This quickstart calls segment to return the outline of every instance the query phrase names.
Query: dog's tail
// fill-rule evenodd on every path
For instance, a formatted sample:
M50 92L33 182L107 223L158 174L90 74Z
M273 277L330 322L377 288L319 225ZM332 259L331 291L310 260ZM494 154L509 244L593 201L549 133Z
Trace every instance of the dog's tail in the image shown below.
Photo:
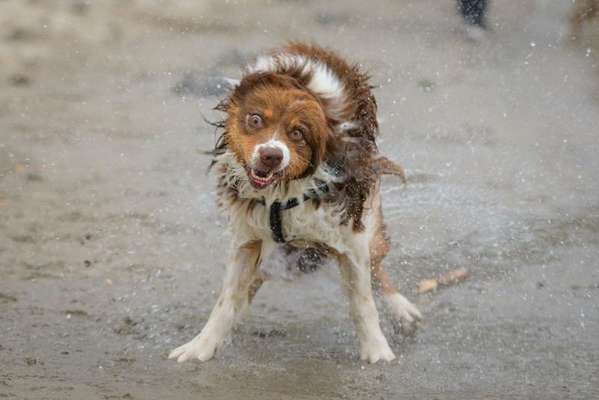
M380 175L394 175L399 177L404 185L407 181L407 177L404 169L398 164L392 161L385 157L381 156L374 160L373 166L374 170Z

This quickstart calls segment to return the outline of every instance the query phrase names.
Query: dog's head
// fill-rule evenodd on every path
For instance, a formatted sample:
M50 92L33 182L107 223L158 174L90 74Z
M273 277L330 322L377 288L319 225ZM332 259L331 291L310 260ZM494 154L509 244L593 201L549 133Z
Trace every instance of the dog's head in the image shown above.
M293 78L285 75L267 72L247 75L235 88L227 102L226 137L226 144L229 150L234 153L238 161L246 170L249 180L253 187L260 189L267 187L278 181L287 181L305 177L314 172L324 157L330 132L322 102Z

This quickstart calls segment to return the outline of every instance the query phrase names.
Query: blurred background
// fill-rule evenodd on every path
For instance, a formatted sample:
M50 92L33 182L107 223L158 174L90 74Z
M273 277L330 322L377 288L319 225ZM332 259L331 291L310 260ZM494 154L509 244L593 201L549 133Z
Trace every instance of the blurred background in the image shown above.
M344 1L287 0L223 1L209 0L0 0L0 397L26 399L332 399L597 398L599 394L599 139L599 14L597 1L503 0L408 0ZM214 361L179 365L166 359L166 353L199 332L220 290L228 238L224 220L216 213L213 177L205 173L210 160L200 153L214 144L214 130L202 120L220 117L212 109L227 93L222 78L239 78L242 65L261 52L291 40L306 40L330 47L371 73L379 108L381 152L405 166L409 184L384 180L384 210L394 244L385 264L404 294L418 305L425 317L415 338L395 334L381 306L384 329L398 358L393 364L362 365L358 360L356 339L335 268L326 268L295 283L272 282L261 290L250 313ZM467 271L466 280L428 291L421 285L458 269Z

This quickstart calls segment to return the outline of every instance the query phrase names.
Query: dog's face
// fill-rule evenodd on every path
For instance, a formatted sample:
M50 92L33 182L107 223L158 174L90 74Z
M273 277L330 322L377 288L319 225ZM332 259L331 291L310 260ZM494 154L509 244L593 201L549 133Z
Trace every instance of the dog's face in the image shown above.
M317 168L324 155L329 134L326 117L321 103L308 91L291 78L274 74L254 74L244 78L231 96L228 109L227 130L227 145L235 154L239 162L245 167L250 182L256 189L262 189L278 181L295 179L307 176Z

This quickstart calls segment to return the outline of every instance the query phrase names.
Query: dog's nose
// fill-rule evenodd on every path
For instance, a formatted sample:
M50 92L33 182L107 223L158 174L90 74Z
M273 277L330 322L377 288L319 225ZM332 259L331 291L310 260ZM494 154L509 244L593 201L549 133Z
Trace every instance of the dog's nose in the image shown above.
M283 153L281 149L274 147L265 147L260 150L259 155L261 163L265 166L271 169L274 169L280 165L283 159Z

